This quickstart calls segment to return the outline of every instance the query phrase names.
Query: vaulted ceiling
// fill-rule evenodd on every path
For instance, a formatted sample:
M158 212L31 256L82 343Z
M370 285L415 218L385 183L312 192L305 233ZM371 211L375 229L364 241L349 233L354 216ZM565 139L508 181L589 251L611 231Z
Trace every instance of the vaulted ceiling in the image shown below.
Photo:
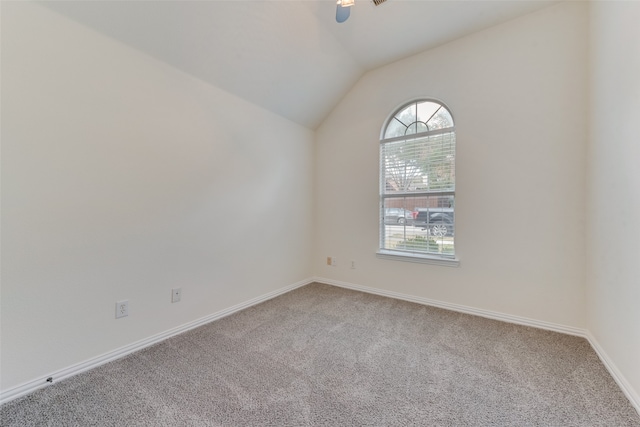
M45 6L74 20L150 55L198 78L311 129L316 128L344 95L365 72L386 64L552 4L557 1L528 0L494 1L472 0L389 0L376 7L371 0L357 0L351 11L351 18L340 25L335 20L335 0L307 1L234 0L224 1L83 1L42 2Z

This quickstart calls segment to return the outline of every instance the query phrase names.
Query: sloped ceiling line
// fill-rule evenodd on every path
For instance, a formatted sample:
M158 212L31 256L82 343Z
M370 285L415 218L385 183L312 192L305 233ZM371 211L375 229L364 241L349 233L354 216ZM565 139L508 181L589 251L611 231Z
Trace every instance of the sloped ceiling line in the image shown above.
M335 1L255 1L90 1L39 2L44 6L108 36L133 47L200 79L311 129L315 129L345 94L365 72L465 35L555 3L546 1L422 1L390 0L377 7L370 0L356 0L351 18L344 24L335 23Z

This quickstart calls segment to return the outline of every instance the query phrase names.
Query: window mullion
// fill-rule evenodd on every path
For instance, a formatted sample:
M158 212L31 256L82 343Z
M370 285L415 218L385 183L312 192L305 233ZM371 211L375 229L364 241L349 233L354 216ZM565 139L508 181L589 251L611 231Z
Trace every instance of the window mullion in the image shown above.
M379 196L384 199L390 198L417 197L427 197L450 196L455 196L455 191L448 191L444 192L405 192L387 193L383 193Z
M447 128L441 129L436 129L436 130L418 133L389 138L383 139L379 143L384 144L392 142L403 141L403 140L408 141L416 139L424 138L424 137L440 135L440 134L453 133L455 132L455 127L451 127Z

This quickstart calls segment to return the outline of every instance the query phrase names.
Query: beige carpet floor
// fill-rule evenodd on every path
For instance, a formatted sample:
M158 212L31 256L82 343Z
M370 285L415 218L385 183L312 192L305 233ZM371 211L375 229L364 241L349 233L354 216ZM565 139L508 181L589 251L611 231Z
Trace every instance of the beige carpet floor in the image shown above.
M3 405L0 409L1 426L640 426L640 417L624 396L585 339L477 317L320 284L312 284L191 331Z

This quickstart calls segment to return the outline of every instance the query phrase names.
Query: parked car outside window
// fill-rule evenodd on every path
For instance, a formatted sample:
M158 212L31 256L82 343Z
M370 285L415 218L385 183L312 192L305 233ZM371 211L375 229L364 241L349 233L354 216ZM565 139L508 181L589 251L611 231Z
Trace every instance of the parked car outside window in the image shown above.
M430 235L440 237L453 235L454 227L454 212L453 208L417 208L417 215L413 223L414 227L419 227L423 229L428 230Z
M402 208L385 208L384 217L384 225L402 225L406 224L408 225L413 223L413 212Z

